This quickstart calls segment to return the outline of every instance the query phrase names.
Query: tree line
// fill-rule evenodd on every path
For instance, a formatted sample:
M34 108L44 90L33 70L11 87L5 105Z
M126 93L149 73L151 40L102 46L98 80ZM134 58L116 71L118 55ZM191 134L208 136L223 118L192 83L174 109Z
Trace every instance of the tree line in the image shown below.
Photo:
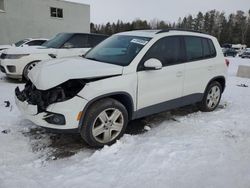
M200 12L195 16L189 15L183 18L179 18L177 22L172 22L172 23L161 20L154 19L150 21L143 20L137 19L131 22L124 22L120 20L116 22L103 24L98 24L90 23L91 33L99 33L111 35L119 32L135 30L148 29L160 29L179 28L186 29L195 30L207 33L214 36L219 40L220 44L228 43L237 44L247 44L248 47L250 47L250 10L246 12L240 10L227 16L224 12L221 12L216 10L212 10L205 13Z

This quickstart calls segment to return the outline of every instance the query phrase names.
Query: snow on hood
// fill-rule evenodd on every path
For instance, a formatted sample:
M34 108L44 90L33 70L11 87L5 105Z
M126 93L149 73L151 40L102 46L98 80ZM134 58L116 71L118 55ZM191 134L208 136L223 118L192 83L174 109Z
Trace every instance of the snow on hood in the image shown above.
M57 50L56 49L48 48L40 46L29 46L25 47L12 47L4 51L4 53L9 54L36 54L49 53L53 53Z
M41 62L31 70L28 76L33 84L35 85L37 89L46 90L54 87L69 80L74 79L81 79L96 78L106 76L118 75L122 74L123 70L123 66L114 65L86 59L79 57L77 58L68 58L53 60L45 61Z

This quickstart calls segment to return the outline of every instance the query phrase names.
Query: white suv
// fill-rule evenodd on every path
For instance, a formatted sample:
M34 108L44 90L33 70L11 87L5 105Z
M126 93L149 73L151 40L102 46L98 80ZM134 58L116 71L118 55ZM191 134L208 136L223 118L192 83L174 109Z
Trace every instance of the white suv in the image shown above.
M18 47L33 46L40 46L48 40L49 39L39 38L34 39L32 38L26 38L28 39L24 39L17 42L11 45L0 45L0 54L1 52L1 51L14 47Z
M43 127L66 131L73 130L80 132L84 140L90 145L98 147L112 144L123 135L128 121L182 106L197 103L202 111L213 111L219 104L222 92L224 91L228 64L225 60L218 42L215 37L201 33L177 30L169 30L159 31L151 30L149 31L133 31L116 34L101 43L86 54L84 58L61 59L44 62L36 66L29 74L30 80L22 91L16 88L16 103L22 113L33 122Z
M35 47L11 48L3 51L0 57L0 68L2 72L6 74L6 76L12 78L21 80L22 79L28 79L27 75L32 68L39 62L43 60L47 60L55 58L69 57L83 55L90 49L108 37L109 36L96 34L78 33L60 33L50 40L46 42L40 47Z

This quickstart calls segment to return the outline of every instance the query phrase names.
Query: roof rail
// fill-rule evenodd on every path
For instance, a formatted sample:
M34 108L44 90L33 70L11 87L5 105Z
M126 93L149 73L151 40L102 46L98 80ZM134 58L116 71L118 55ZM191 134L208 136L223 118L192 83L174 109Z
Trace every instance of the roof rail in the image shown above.
M157 32L156 34L167 32L172 31L185 31L198 33L207 34L207 33L195 30L189 29L175 28L170 28L168 29L164 29Z

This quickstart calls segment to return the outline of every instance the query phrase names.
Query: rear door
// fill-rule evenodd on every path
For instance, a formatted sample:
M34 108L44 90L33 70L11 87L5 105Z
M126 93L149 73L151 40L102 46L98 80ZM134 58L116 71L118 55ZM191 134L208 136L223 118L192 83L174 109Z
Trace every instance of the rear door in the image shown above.
M202 94L204 91L208 83L212 77L212 73L214 72L215 68L215 63L213 57L217 55L216 54L215 49L211 47L210 46L212 42L211 40L206 38L193 36L184 36L184 41L186 53L185 73L184 78L183 96L185 96L197 94Z

